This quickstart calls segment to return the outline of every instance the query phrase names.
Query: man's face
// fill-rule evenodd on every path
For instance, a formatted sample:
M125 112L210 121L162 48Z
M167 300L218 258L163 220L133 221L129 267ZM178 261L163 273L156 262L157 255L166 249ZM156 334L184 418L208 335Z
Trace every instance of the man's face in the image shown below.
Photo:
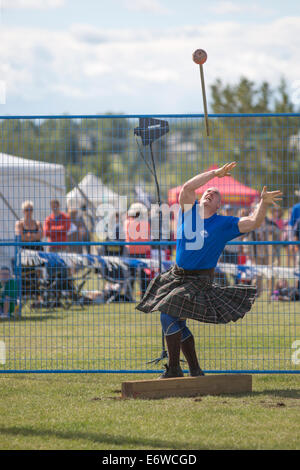
M220 208L221 204L221 196L219 190L216 188L208 188L202 196L200 202L200 204L207 208L208 208L213 212L215 212Z
M57 214L59 211L59 204L57 203L51 203L51 209L54 214Z
M0 282L7 282L9 279L10 275L8 270L3 270L5 269L1 270L0 271Z

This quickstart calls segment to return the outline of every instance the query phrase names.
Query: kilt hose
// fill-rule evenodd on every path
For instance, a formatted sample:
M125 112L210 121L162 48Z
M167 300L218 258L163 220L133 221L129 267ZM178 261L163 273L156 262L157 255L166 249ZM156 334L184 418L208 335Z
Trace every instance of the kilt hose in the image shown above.
M235 322L243 317L251 308L255 300L256 294L256 286L229 286L223 287L216 285L213 281L213 270L202 270L192 271L186 270L175 265L165 272L159 275L151 281L144 296L135 308L141 311L147 313L158 311L165 313L178 319L184 319L188 318L202 322L217 324L225 324L232 321Z

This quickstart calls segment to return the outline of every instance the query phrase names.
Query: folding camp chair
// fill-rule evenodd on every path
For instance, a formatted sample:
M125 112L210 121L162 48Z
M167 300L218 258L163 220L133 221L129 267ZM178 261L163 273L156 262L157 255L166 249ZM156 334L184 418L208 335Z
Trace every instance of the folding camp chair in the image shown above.
M104 303L119 302L134 302L132 289L131 285L130 270L128 266L122 260L122 258L116 257L104 256L102 257L98 256L97 258L99 259L101 268L99 273L101 277L110 284L104 289L103 293L103 297Z

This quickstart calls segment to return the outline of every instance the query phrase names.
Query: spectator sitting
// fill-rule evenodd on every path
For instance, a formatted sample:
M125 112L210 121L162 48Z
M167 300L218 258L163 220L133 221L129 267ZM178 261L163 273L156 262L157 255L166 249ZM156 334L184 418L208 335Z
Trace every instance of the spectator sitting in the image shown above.
M15 229L15 235L21 237L21 241L26 242L39 242L42 240L43 234L42 226L40 222L33 219L33 210L34 206L32 201L24 201L22 205L22 209L24 214L24 218L16 222ZM23 249L26 249L42 251L44 247L35 245L35 243L30 244L22 246Z
M59 201L54 199L55 200L51 200L50 205L52 211L51 215L47 217L44 223L44 233L47 238L49 242L67 242L67 233L71 227L71 221L69 215L65 214L66 213L60 211L60 205ZM54 245L48 247L48 251L53 252L61 251L65 251L65 247L61 245Z
M88 236L88 231L84 221L83 217L78 214L78 210L75 208L68 208L68 214L70 218L71 224L70 229L67 234L67 240L71 242L78 242L76 241L82 242L87 240ZM83 245L71 245L68 247L68 251L78 253L83 253Z
M275 289L272 293L271 298L271 300L282 301L298 301L299 299L299 290L288 286L287 280L278 280L276 284Z
M10 318L16 310L18 292L18 288L17 281L11 277L9 268L3 265L0 269L0 319Z

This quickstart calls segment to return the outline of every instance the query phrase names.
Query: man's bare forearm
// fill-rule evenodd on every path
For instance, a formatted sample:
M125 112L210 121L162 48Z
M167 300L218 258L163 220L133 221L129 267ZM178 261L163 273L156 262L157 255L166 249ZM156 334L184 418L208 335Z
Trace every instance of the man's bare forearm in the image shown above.
M256 208L254 212L250 216L253 222L253 229L255 229L259 228L262 223L264 222L269 205L266 203L261 199Z
M215 177L215 170L211 170L197 175L186 182L183 186L183 190L192 191L194 191L204 185L213 178Z

